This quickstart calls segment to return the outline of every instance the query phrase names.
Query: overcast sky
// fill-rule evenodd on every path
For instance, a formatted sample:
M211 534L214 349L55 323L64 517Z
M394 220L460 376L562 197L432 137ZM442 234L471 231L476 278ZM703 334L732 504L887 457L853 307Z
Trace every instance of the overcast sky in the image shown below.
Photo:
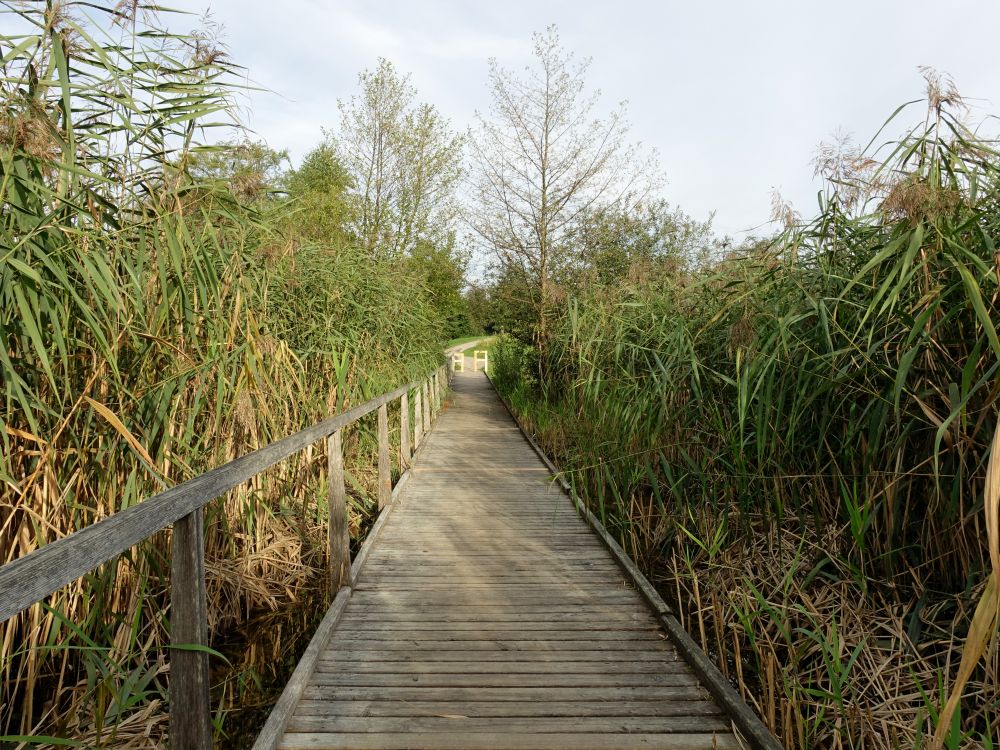
M949 73L973 105L975 122L1000 112L1000 59L994 45L1000 22L1000 0L665 0L660 2L517 0L483 2L304 0L174 0L167 5L200 13L207 9L222 26L232 60L247 67L251 81L275 93L257 92L248 97L246 123L273 147L289 149L294 164L321 138L321 127L337 127L337 101L356 92L358 72L385 56L410 75L421 99L435 104L459 130L471 123L475 110L488 110L487 60L495 56L504 67L519 69L531 62L531 33L557 23L565 47L593 60L588 83L601 90L608 106L627 99L634 138L658 150L667 181L664 197L699 219L714 211L717 232L736 236L768 220L772 188L778 190L805 215L813 213L816 188L810 163L818 143L840 128L866 143L898 104L923 96L924 85L917 66L928 65ZM169 24L178 30L196 19L174 19Z

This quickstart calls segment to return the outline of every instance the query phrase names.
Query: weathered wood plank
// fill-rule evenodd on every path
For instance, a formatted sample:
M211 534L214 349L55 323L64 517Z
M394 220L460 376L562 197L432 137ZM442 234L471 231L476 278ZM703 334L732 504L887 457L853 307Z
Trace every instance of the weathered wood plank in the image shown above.
M348 687L399 687L452 688L467 687L481 689L510 687L515 688L557 688L572 687L601 689L635 687L672 686L698 686L698 680L693 674L680 672L626 674L606 673L569 674L561 673L542 673L514 674L490 672L479 672L472 674L438 673L420 674L350 673L317 669L311 680L311 684L319 686Z
M555 718L566 717L660 717L683 716L717 716L722 714L721 709L711 700L684 700L672 698L667 700L637 701L483 701L473 700L453 702L443 701L342 700L334 699L300 701L296 710L296 716L430 717L445 716L462 716L486 718L541 717Z
M520 717L484 718L470 717L459 712L448 716L379 718L347 716L295 716L289 724L289 731L307 733L494 733L532 733L536 734L567 733L628 733L699 734L729 731L728 721L712 716L699 716L585 717Z
M556 733L545 735L543 742L535 733L519 734L501 732L467 733L457 731L428 733L360 733L291 733L286 735L280 746L284 750L305 750L311 748L349 748L357 750L537 750L541 747L551 750L645 750L650 747L659 750L736 750L740 747L731 733L677 734L648 734Z
M610 674L656 674L687 669L685 662L668 662L652 659L645 661L612 661L606 660L590 661L542 660L525 660L523 653L519 660L488 661L470 660L470 654L463 654L464 661L421 660L397 661L358 661L323 657L318 661L317 671L344 674L502 674Z
M378 475L378 506L381 510L388 504L392 491L391 464L387 405L383 404L377 412L378 455L377 459Z
M345 484L341 430L337 430L328 439L328 461L329 559L329 572L332 592L337 592L341 586L350 586L352 582L351 577L350 545L347 509L347 498Z
M208 646L204 530L203 510L198 508L174 523L172 540L170 625L171 629L170 678L170 735L175 745L196 750L212 750L212 735L210 717L208 653L184 647L204 648Z
M338 687L336 697L341 700L454 701L472 700L477 701L524 701L528 700L549 701L617 701L705 700L709 694L702 686L587 687L494 687L490 688L468 687ZM332 695L330 688L310 683L303 693L303 700L321 700Z
M400 398L400 473L403 474L410 468L412 456L410 444L410 432L409 401L408 392L404 392Z
M673 648L657 646L649 649L628 648L626 653L597 649L588 644L583 644L572 650L544 650L534 649L528 654L524 650L480 649L429 649L420 647L398 650L385 650L375 647L366 649L358 648L326 651L321 659L326 663L344 665L345 667L370 665L374 668L401 666L407 663L431 663L435 664L453 662L479 663L485 665L502 665L508 662L534 665L542 669L550 662L571 666L577 663L604 663L609 671L619 665L624 669L637 664L649 665L651 669L673 668L675 662L686 665Z

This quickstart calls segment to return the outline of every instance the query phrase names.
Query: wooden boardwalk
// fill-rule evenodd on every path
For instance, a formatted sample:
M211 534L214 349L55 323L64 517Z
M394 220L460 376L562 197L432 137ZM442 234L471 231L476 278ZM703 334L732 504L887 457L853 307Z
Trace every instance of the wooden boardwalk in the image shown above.
M549 471L519 431L481 372L456 374L451 401L417 456L410 480L377 533L351 592L319 651L276 746L283 748L376 748L402 750L538 749L591 750L645 748L739 748L730 722L659 627L657 619L605 547L551 478Z

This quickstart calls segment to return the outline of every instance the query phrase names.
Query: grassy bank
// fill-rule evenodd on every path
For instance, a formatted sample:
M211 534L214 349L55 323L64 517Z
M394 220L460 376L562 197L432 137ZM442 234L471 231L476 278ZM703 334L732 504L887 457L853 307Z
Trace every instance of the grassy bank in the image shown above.
M962 125L958 96L931 81L929 110L911 131L878 153L829 153L819 167L828 179L821 212L808 223L789 218L785 233L708 263L649 263L617 284L582 288L561 312L538 366L538 351L507 338L493 347L493 379L606 524L656 580L695 637L789 748L922 748L936 732L946 747L994 747L1000 704L997 633L1000 484L984 482L997 421L1000 357L996 240L1000 235L1000 162L994 149ZM942 714L949 694L956 711Z

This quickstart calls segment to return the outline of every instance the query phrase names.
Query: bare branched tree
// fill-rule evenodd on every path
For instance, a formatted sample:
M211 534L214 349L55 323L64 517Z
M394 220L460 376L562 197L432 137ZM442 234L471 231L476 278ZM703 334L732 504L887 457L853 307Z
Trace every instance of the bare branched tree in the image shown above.
M456 213L454 195L461 173L463 139L452 132L446 120L430 104L414 104L416 93L407 76L398 74L391 61L380 59L375 70L359 74L360 93L348 100L338 102L342 123L336 141L338 155L353 180L356 202L352 229L368 254L395 257L410 253L419 241L436 241L448 231Z
M534 35L534 63L521 77L490 60L491 109L488 116L479 113L471 139L473 182L470 222L475 233L496 255L501 266L528 279L537 289L537 341L544 348L547 335L546 317L553 298L553 277L563 265L572 261L573 236L583 215L597 207L628 208L645 198L659 177L653 152L644 156L639 146L628 144L624 102L603 118L595 115L601 92L587 93L584 79L591 60L577 61L562 47L554 25Z

